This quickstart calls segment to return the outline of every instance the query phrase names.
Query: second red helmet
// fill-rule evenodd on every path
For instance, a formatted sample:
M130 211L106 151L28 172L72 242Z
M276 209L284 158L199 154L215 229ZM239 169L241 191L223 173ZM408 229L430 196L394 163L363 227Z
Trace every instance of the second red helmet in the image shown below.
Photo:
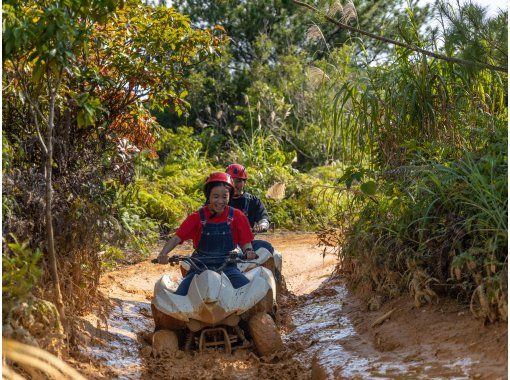
M237 178L246 180L247 179L247 175L246 168L243 166L239 164L231 164L227 167L226 172L233 178Z

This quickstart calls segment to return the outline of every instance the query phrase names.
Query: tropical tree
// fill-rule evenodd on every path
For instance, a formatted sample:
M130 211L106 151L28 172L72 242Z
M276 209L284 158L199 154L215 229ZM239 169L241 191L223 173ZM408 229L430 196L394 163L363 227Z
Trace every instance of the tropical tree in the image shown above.
M12 79L17 81L19 92L23 101L27 103L44 157L46 245L54 289L55 302L61 318L64 323L65 315L55 252L52 209L53 197L53 185L52 181L53 165L53 137L55 125L55 110L57 97L65 80L66 70L72 71L76 66L77 58L83 51L91 32L91 25L95 22L104 21L107 14L112 11L115 5L112 1L75 1L63 3L28 3L24 8L18 3L5 2L4 7L6 14L4 44L4 55L12 66Z
M71 300L80 292L94 291L99 269L96 245L91 262L81 265L84 255L77 254L87 246L97 244L107 225L95 218L108 216L109 199L103 183L109 178L127 182L132 176L132 161L139 151L153 148L157 126L149 112L149 108L168 107L178 114L186 108L187 82L184 76L187 70L214 54L226 41L221 29L192 29L188 18L169 8L149 6L135 0L120 2L113 0L54 1L4 2L4 31L3 112L4 146L15 152L4 165L5 195L12 206L4 217L6 231L29 241L33 248L45 244L54 289L53 295L61 317L65 319L62 292ZM41 204L45 210L45 235L40 234L38 217ZM70 281L59 282L59 272L80 276ZM55 247L55 240L61 248Z

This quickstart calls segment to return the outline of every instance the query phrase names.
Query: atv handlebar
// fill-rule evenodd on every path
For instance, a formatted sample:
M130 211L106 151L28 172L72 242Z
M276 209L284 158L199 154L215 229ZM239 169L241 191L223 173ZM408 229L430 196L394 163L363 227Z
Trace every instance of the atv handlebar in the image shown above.
M209 269L201 260L197 258L192 256L178 255L174 255L169 257L168 265L169 264L173 266L177 264L181 261L186 262L197 272L200 273L205 270ZM236 250L232 250L234 251L230 251L225 261L216 271L220 272L229 264L246 263L244 262L253 263L252 261L247 261L246 262L247 258L245 254ZM151 260L151 263L158 264L159 262L157 258ZM255 255L255 260L259 257L256 253Z
M192 258L191 256L179 255L173 255L168 258L168 263L172 266L177 265L180 261L187 262L191 267L197 271L199 271L200 272L208 268L197 258ZM159 262L157 258L151 260L151 263L158 264ZM199 264L204 267L203 269L198 265Z

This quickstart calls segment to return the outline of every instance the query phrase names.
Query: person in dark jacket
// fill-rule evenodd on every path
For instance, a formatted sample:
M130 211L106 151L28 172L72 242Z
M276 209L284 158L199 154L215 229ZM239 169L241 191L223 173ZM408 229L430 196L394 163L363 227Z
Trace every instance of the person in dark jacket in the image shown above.
M269 216L261 200L257 197L249 193L244 190L248 177L247 172L245 167L239 164L234 163L227 166L226 173L230 175L234 183L234 193L229 203L230 206L240 210L247 216L251 227L254 232L266 232L269 228ZM267 249L272 254L274 254L274 248L269 242L262 240L254 240L252 244L254 251L262 247Z

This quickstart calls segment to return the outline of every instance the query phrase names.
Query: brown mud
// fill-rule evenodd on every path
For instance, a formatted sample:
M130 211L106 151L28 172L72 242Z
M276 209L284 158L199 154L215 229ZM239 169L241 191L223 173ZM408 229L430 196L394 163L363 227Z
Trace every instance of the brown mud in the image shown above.
M143 336L154 329L150 308L154 283L165 273L170 273L177 281L180 277L179 268L152 264L148 260L104 275L101 280L101 291L109 301L109 312L107 316L90 315L82 320L81 342L72 363L89 378L149 379L311 379L372 378L447 378L466 379L471 378L494 379L507 377L507 324L485 326L471 317L468 308L453 301L441 300L436 304L416 309L409 298L403 297L387 302L380 310L371 312L353 295L348 291L342 278L333 274L336 262L334 255L323 254L322 248L317 247L315 235L306 233L275 233L259 237L270 241L283 254L283 270L288 290L280 301L280 329L286 349L270 357L259 358L251 350L242 349L229 356L216 350L200 354L179 352L170 357L153 358L150 346L144 341ZM183 245L173 252L182 254L190 251L190 246ZM389 313L390 317L374 325L379 318Z

